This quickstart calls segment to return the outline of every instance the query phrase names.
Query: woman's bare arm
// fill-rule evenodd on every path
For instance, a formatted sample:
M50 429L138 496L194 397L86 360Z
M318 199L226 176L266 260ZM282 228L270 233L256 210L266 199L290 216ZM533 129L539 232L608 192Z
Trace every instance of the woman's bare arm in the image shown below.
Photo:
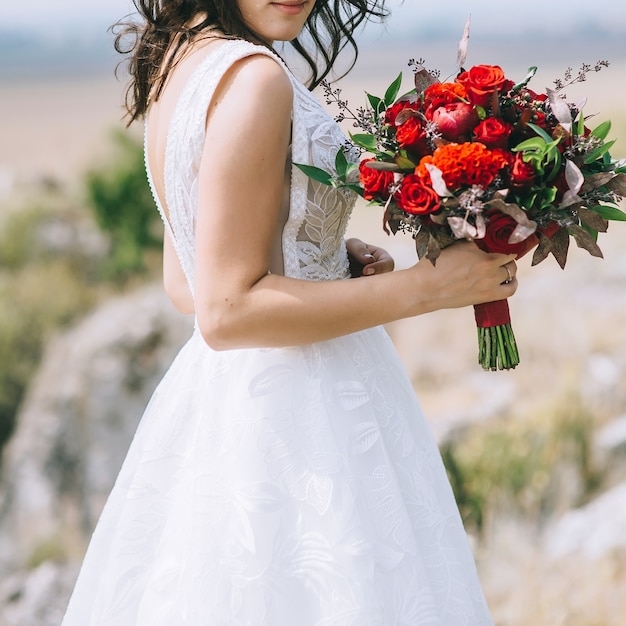
M451 308L505 298L515 293L516 281L501 286L508 275L502 265L513 262L514 255L487 255L473 244L464 242L445 249L434 268L427 260L405 270L343 281L314 282L284 277L268 273L272 235L278 223L281 189L291 130L292 86L282 68L270 58L255 55L235 65L220 84L207 115L207 133L199 181L199 207L196 228L196 313L200 329L207 343L215 349L297 345L328 339L399 319L445 308Z

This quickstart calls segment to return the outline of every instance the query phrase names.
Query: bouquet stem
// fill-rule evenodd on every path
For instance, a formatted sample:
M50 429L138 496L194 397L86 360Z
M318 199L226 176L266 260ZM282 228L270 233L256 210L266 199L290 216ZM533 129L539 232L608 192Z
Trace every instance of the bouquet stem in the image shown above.
M478 333L478 340L479 348L478 361L484 370L489 370L493 371L514 369L520 362L517 346L510 319L510 314L507 299L474 306Z

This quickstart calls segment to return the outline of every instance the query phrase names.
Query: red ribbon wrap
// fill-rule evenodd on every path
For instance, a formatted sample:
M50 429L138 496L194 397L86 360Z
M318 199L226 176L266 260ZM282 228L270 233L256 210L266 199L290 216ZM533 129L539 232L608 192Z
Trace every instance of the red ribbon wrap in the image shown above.
M508 302L505 298L504 300L486 303L474 306L475 316L477 327L482 328L488 328L496 326L508 324L511 322ZM525 255L537 245L539 241L538 237L533 234L526 239L523 246L518 251L517 257L518 259ZM552 222L540 231L546 236L551 237L559 230L559 224ZM483 240L476 240L477 245L487 252L491 252Z
M505 299L503 300L474 305L475 316L477 327L482 328L488 328L508 324L511 322L508 301Z

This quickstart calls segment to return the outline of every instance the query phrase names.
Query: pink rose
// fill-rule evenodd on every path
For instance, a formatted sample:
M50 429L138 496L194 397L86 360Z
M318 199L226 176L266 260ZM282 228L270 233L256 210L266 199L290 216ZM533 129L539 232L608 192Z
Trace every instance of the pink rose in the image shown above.
M466 139L470 131L478 123L478 115L475 109L472 105L462 102L454 102L435 109L432 115L432 121L435 122L444 139L451 141L460 142Z

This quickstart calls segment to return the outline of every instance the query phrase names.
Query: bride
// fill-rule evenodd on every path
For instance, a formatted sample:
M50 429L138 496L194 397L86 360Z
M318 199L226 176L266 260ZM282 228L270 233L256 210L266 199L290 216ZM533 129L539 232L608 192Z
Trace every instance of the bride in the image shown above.
M292 163L308 163L329 171L345 136L307 89L294 78L272 47L274 41L290 41L311 67L313 86L327 74L345 43L355 46L353 31L363 20L385 15L384 0L136 0L142 22L127 25L117 42L120 49L127 35L137 35L129 50L132 81L128 101L131 121L145 117L148 176L165 225L164 288L182 312L195 312L196 327L152 397L94 534L62 626L472 626L492 624L460 517L436 446L407 377L382 324L410 316L510 297L516 289L514 256L484 253L463 241L444 250L435 268L427 261L397 272L385 250L343 237L354 199L352 192L325 187L306 178ZM350 261L362 270L350 280Z

